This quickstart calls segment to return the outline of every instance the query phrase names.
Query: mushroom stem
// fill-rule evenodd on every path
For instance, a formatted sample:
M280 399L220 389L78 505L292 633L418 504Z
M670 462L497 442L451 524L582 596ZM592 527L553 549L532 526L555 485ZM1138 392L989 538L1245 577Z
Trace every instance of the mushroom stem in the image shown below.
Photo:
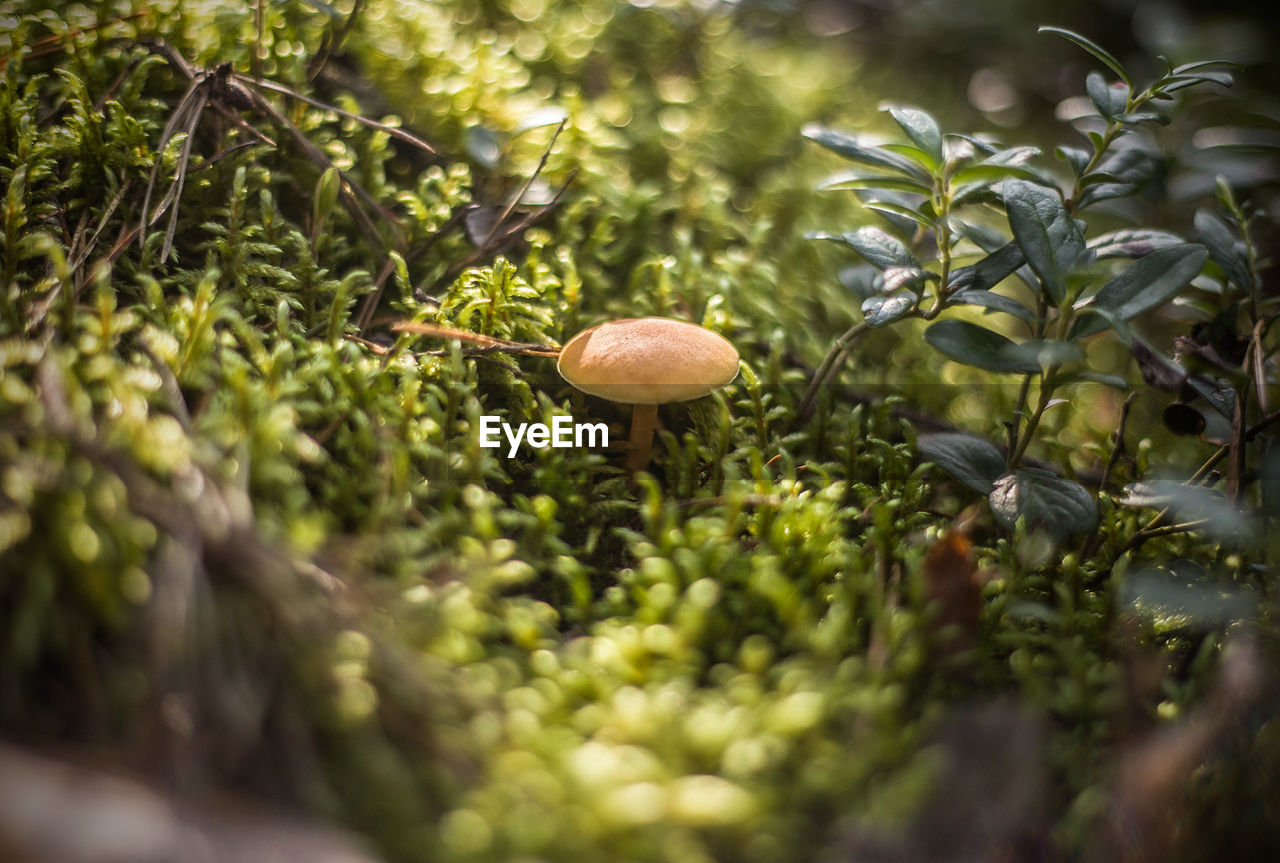
M658 415L658 404L634 404L629 441L629 450L625 463L628 473L632 475L647 466L652 446L653 437Z

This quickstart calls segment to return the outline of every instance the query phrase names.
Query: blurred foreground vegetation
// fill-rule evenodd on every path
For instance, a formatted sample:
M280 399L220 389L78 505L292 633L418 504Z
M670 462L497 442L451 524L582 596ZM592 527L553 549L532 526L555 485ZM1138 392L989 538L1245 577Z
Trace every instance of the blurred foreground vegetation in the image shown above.
M1122 491L1134 480L1189 477L1232 433L1214 416L1187 432L1118 341L1091 343L1091 359L1124 382L1074 386L1028 453L1085 485L1101 517L1088 537L1003 525L919 451L917 433L962 431L1001 441L1019 386L949 360L926 344L915 321L869 333L805 417L800 399L835 337L863 319L848 256L805 235L874 223L851 194L814 189L839 165L800 134L811 121L891 140L881 99L920 103L946 124L1042 148L1041 166L1067 176L1052 106L1083 90L1090 57L1044 35L1020 20L999 57L972 48L980 20L954 19L950 38L924 25L936 4L329 2L0 4L0 185L5 189L0 324L0 715L0 851L22 859L107 860L94 820L134 817L91 793L16 806L61 761L131 778L223 859L253 859L321 822L359 839L316 832L310 858L420 861L1158 860L1266 859L1280 842L1276 494L1280 457L1264 413L1231 486L1239 517L1167 531ZM644 315L687 318L727 335L744 359L736 384L701 401L666 407L652 471L629 485L616 452L481 449L479 417L600 419L623 441L628 412L569 389L549 361L396 330L406 320L551 348L601 319ZM1157 137L1161 171L1095 221L1110 231L1138 224L1193 238L1195 209L1214 206L1217 177L1254 215L1249 248L1263 304L1273 299L1276 105L1258 93L1275 71L1247 52L1232 89L1199 88ZM1120 39L1126 60L1160 50L1202 60L1224 44L1183 44L1157 23L1193 13L1170 7ZM191 846L141 817L133 834L164 859L184 859ZM1165 354L1190 320L1174 306L1141 325ZM966 72L945 80L919 58L936 47ZM1263 357L1257 393L1274 399L1274 367ZM1206 32L1244 33L1228 14ZM1200 286L1230 282L1210 262Z

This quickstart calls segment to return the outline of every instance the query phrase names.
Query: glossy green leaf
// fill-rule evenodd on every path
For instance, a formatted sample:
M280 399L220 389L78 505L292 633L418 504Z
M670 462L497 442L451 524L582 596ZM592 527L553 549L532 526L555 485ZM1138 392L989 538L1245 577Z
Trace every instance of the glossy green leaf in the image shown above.
M1111 54L1087 38L1067 29L1050 26L1041 26L1037 32L1055 34L1072 42L1102 62L1122 80L1132 87L1132 80L1118 60Z
M1059 541L1071 534L1091 531L1098 525L1098 512L1093 498L1086 489L1077 483L1046 470L1030 467L1023 467L996 479L989 495L991 508L998 521L1006 527L1011 529L1020 518L1029 530L1041 529Z
M1186 74L1175 74L1161 80L1157 86L1159 90L1168 93L1175 92L1182 89L1204 83L1211 83L1230 88L1234 83L1234 78L1230 73L1221 71L1203 71Z
M970 241L984 251L990 253L1004 246L1009 243L1009 238L997 229L978 223L953 218L951 222L952 230Z
M919 267L919 263L902 242L879 228L873 227L864 227L857 230L837 235L822 233L808 235L812 237L840 242L851 248L870 264L881 270L894 266Z
M882 149L892 152L909 160L931 176L938 172L939 166L931 154L912 143L899 142L881 144Z
M1026 261L1040 278L1053 304L1060 305L1066 297L1067 288L1066 277L1085 250L1085 241L1080 228L1067 212L1056 192L1026 181L1011 180L1004 183L1004 199L1011 228Z
M978 137L965 133L952 132L947 134L948 137L965 142L974 148L974 152L984 158L994 155L1001 152L1002 148L998 145Z
M827 149L853 161L883 167L925 180L929 179L928 174L909 160L878 147L860 144L855 137L846 133L816 125L810 125L801 130L804 136Z
M927 229L932 229L934 225L933 221L924 214L910 207L888 201L867 200L862 203L868 209L876 211L887 216L891 224L901 228L903 219Z
M990 253L975 264L956 269L951 275L950 288L955 289L987 290L995 286L1026 264L1025 257L1016 242L1011 242Z
M1079 148L1060 145L1055 148L1055 155L1072 166L1074 174L1079 175L1085 171L1092 157L1089 151Z
M1050 339L1036 339L1017 344L1012 356L1020 357L1042 369L1046 369L1051 366L1060 366L1078 363L1084 360L1084 351L1077 343Z
M887 292L896 290L900 288L916 286L930 280L938 280L938 275L919 267L909 266L896 266L887 268L883 272L883 289Z
M863 302L861 309L867 324L872 327L880 327L900 319L910 314L918 301L917 295L906 291L893 294L871 296Z
M1131 353L1137 363L1144 382L1150 386L1169 391L1179 391L1187 379L1187 373L1180 365L1152 347L1139 337L1131 334L1129 338Z
M1185 382L1185 386L1201 398L1223 418L1228 421L1232 419L1236 398L1236 393L1233 387L1226 381L1216 381L1197 375L1190 375Z
M867 175L854 172L843 172L832 176L818 185L819 190L864 189L884 189L928 196L930 189L917 181L896 176L874 175Z
M1124 377L1118 375L1095 372L1084 370L1075 370L1062 373L1054 379L1061 385L1074 383L1087 382L1101 384L1126 393L1132 390L1132 387Z
M854 194L863 205L881 214L895 231L901 235L911 235L922 220L931 228L936 215L930 201L917 194L911 194L884 189L876 190L854 190ZM903 216L898 210L912 210L913 216Z
M1092 250L1097 258L1101 259L1125 257L1130 258L1140 258L1160 249L1185 243L1183 238L1170 232L1154 229L1139 228L1141 229L1123 229L1098 236L1088 242L1088 248Z
M857 264L842 268L838 274L838 279L843 286L862 299L882 292L882 278L879 271L867 264Z
M1035 360L1022 354L1018 345L1002 335L967 321L955 320L947 320L934 323L925 332L925 339L935 348L948 357L958 362L996 372L1029 374L1039 372L1041 367Z
M957 292L948 299L951 304L964 304L984 307L990 310L1005 313L1030 323L1035 323L1038 319L1034 312L1012 298L988 290L966 289Z
M935 166L941 165L943 158L941 131L933 117L923 110L910 106L886 105L884 107L914 144L934 161Z
M1111 86L1102 75L1096 71L1090 73L1086 78L1086 90L1090 99L1103 117L1109 120L1123 113L1126 106L1130 91L1129 87L1121 82L1117 82L1118 86Z
M937 465L953 478L976 492L986 495L990 493L994 482L1006 471L1005 458L1001 451L988 441L971 435L956 433L922 434L918 440L918 448L922 456Z
M953 190L972 183L988 184L1011 178L1017 178L1042 183L1042 178L1034 171L1018 165L985 164L981 163L964 168L957 172L952 179Z
M1223 272L1231 284L1238 289L1247 293L1252 291L1253 283L1244 244L1225 222L1207 210L1201 209L1195 215L1194 222L1197 234L1208 250L1213 261Z
M1218 59L1214 60L1196 61L1180 65L1170 70L1172 75L1179 75L1193 72L1217 68L1218 69L1229 69L1238 70L1242 68L1240 64L1234 61Z
M1137 260L1124 271L1106 283L1088 303L1105 310L1121 321L1127 321L1148 310L1163 304L1187 285L1200 271L1208 257L1207 249L1197 244L1180 244L1155 251ZM1073 326L1070 338L1079 339L1107 328L1108 322L1101 316L1080 317Z
M1078 205L1081 209L1103 200L1129 196L1145 187L1155 175L1159 166L1157 158L1140 147L1131 147L1120 151L1105 161L1098 170L1082 177L1081 184L1087 187L1080 197Z

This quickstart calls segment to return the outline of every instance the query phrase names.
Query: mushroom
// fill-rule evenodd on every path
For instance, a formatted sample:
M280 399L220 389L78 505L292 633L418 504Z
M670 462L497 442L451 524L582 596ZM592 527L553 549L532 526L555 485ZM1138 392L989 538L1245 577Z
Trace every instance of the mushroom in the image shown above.
M732 344L718 334L694 324L674 319L651 317L606 322L578 333L562 348L557 366L563 378L581 391L612 401L634 406L626 467L633 474L648 464L659 404L696 399L730 383L737 375L739 356Z

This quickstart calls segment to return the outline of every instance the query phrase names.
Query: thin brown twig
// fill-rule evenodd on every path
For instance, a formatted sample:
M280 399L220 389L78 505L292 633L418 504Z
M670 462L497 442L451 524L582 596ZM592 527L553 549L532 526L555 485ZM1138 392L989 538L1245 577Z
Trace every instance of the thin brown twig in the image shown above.
M68 31L64 33L57 33L38 40L27 46L19 46L19 48L0 58L0 72L4 71L8 64L17 54L22 47L26 47L30 49L24 58L35 58L52 54L64 49L62 42L93 32L108 26L112 26L130 21L147 15L149 11L145 10L140 12Z
M559 357L560 349L551 346L511 341L490 336L422 322L403 321L392 324L392 331L440 338L455 339L478 345L483 352L503 352L524 355L547 357Z
M1130 413L1132 404L1138 394L1135 390L1128 394L1122 405L1111 451L1101 477L1098 490L1100 494L1105 488L1115 467L1126 450L1124 438L1127 423Z
M367 331L385 290L386 283L395 268L393 260L388 259L375 281L375 289L365 297L355 319L357 328L361 332ZM466 212L466 208L459 208L452 213L450 217L422 242L403 256L406 265L413 263L433 247L440 238L463 221Z
M1160 530L1164 521L1171 514L1171 508L1167 507L1162 510L1137 532L1125 546L1125 550L1136 547L1157 534L1154 532ZM1208 477L1219 462L1231 453L1233 445L1227 444L1220 447L1187 481L1186 485L1199 485ZM1276 411L1263 418L1247 429L1243 436L1244 443L1250 442L1274 423L1280 420L1280 411Z
M482 249L488 247L498 229L502 225L542 172L557 141L567 122L567 117L559 123L542 155L538 164L515 195L513 195L498 218L493 225L480 246Z
M490 246L482 246L448 268L445 272L433 285L433 292L439 288L452 282L458 274L490 254L500 251L513 242L527 228L553 211L559 204L576 175L576 171L566 179L565 183L549 203L537 210L524 215L505 230L500 238Z
M808 388L803 396L797 411L797 418L801 421L805 421L811 416L816 404L816 398L822 387L831 381L839 372L850 353L856 340L865 332L871 328L864 320L853 326L837 339L816 370Z
M306 73L306 80L311 83L322 71L335 50L340 48L365 6L365 0L355 0L349 14L339 27L332 31L331 35L325 39L316 55L308 65Z
M283 85L265 79L235 74L234 78L244 84L273 91L321 109L331 111L344 118L349 119L409 144L433 156L439 156L439 152L423 139L405 130L340 108L334 105L312 98Z

